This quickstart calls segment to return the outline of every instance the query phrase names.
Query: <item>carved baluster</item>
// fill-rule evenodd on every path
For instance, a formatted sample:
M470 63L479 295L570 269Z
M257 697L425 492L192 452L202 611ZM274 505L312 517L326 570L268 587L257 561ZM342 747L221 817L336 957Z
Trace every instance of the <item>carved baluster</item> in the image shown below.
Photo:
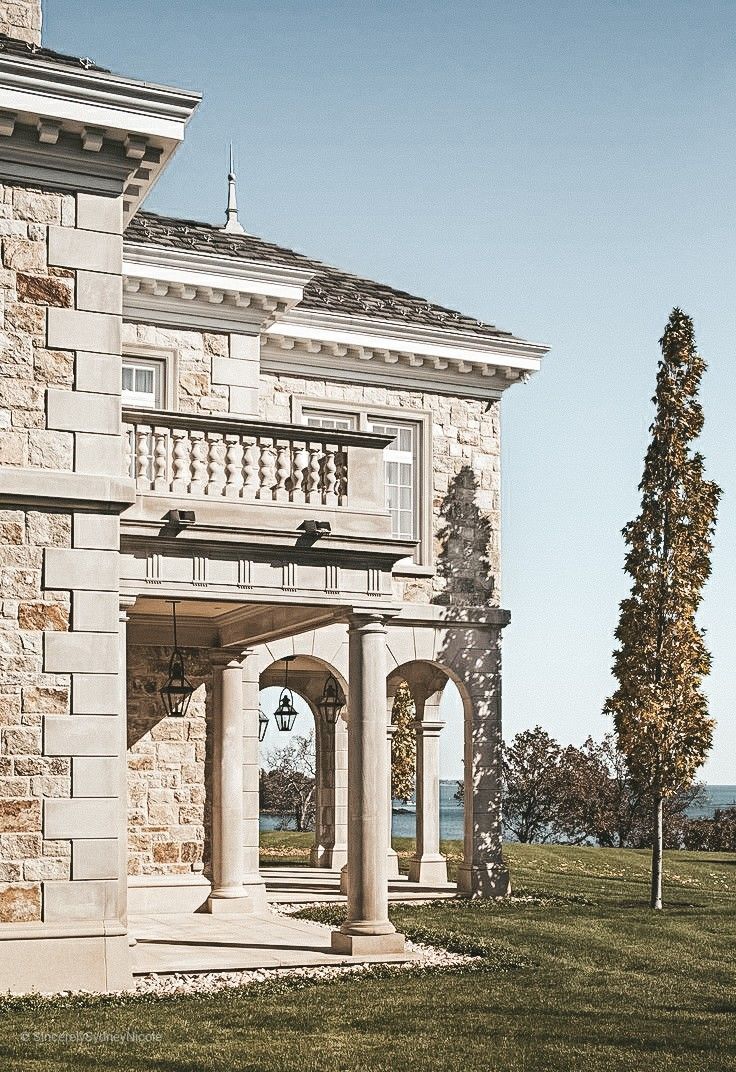
M336 493L339 506L347 505L348 495L348 485L347 452L344 450L339 450L336 454Z
M222 495L225 485L225 449L222 434L218 433L209 433L208 480L206 491L207 495Z
M135 478L134 455L135 434L133 426L128 425L123 425L123 475L131 478Z
M268 439L259 440L261 449L260 454L260 474L259 489L256 496L260 499L273 500L276 480L276 452L272 440Z
M336 453L335 448L325 445L325 453L322 464L322 475L323 493L322 500L325 505L331 506L337 504L337 474Z
M154 430L153 477L153 488L157 491L169 491L168 463L169 459L169 432L167 428L157 426Z
M306 476L306 502L316 504L321 502L321 470L322 448L321 444L311 443L309 446L309 458Z
M172 479L171 490L184 495L189 491L191 467L190 452L190 446L186 430L174 429L172 433L173 441L172 464Z
M136 483L138 488L142 490L150 490L151 482L151 461L150 452L151 426L139 425L136 429Z
M244 466L245 481L243 489L243 498L252 499L256 498L260 485L260 447L258 443L255 439L249 439L246 444Z
M276 479L274 491L274 500L281 502L289 501L289 487L292 471L291 444L287 442L279 444L277 450Z
M191 443L191 478L189 490L192 495L202 495L208 480L208 469L207 465L208 451L208 445L205 439L205 432L198 430L193 430L190 435Z
M243 446L239 434L229 434L224 437L227 446L225 462L226 483L224 492L227 497L235 498L239 497L244 484L243 471Z
M290 490L290 497L292 502L297 503L304 503L306 499L305 491L307 474L309 462L309 452L305 443L301 443L293 445L293 466Z

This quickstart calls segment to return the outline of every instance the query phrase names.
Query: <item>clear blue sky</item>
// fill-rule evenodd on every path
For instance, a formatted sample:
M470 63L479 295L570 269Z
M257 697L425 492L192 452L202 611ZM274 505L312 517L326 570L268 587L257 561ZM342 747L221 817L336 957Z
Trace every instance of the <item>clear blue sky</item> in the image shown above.
M736 524L734 520L734 366L736 211L736 6L733 2L596 0L432 3L338 0L45 0L45 43L133 76L205 91L205 98L177 159L150 199L151 209L217 221L223 213L227 141L237 144L241 217L250 231L478 316L552 347L541 374L504 396L504 603L514 616L505 639L504 719L507 735L539 722L565 743L607 730L600 708L611 686L609 670L618 602L626 590L620 527L635 514L661 332L672 305L679 304L695 319L700 348L710 365L702 392L707 424L702 443L710 475L724 487L712 578L702 612L715 662L707 690L719 730L704 776L712 782L736 783L736 624ZM455 720L445 748L444 776L460 770Z

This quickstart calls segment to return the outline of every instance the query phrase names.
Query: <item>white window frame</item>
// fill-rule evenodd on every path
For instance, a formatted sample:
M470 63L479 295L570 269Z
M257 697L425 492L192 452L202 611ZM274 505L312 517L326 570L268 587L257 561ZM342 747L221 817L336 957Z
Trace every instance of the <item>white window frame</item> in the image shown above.
M356 431L370 432L374 423L414 425L414 479L415 537L419 540L414 557L400 560L394 567L393 574L401 576L432 576L434 572L433 557L433 505L432 416L430 411L421 409L408 409L345 401L331 401L299 395L291 395L291 415L293 424L306 424L309 415L328 416L333 414L353 419Z
M174 348L157 347L134 344L125 344L122 353L122 363L141 365L155 368L158 380L159 403L152 407L143 406L133 401L122 397L122 405L134 408L150 408L155 411L174 411L178 409L177 389L178 385L178 353Z

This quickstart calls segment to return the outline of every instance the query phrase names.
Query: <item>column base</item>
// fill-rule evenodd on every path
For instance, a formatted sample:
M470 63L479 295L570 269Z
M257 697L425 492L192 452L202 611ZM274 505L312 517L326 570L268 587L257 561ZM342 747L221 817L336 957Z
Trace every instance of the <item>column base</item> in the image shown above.
M206 910L212 914L253 914L267 910L266 887L260 876L255 876L249 881L250 876L247 876L241 886L229 888L213 889L206 902Z
M387 854L387 879L398 878L400 874L398 853L394 849L390 848Z
M459 892L474 898L487 898L491 899L505 897L511 895L511 882L509 870L503 863L488 863L484 864L461 865L458 870L458 876L457 883Z
M211 914L224 915L252 914L254 910L252 902L249 896L219 896L214 893L207 899L207 912Z
M338 871L346 864L347 858L347 851L346 847L315 846L310 850L310 866L317 868Z
M341 931L333 931L331 935L331 946L332 952L344 955L359 956L394 954L404 953L405 948L405 939L403 934L395 932L384 934L365 935L346 934Z
M414 882L428 886L448 885L447 872L447 865L445 857L441 855L427 855L420 857L413 857L410 861L408 877L410 882Z

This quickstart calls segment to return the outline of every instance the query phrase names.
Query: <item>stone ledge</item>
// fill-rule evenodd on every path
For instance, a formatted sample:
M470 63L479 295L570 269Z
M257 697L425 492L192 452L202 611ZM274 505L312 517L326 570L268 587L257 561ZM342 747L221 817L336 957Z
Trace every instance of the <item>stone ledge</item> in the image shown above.
M119 514L136 502L136 492L134 482L123 478L81 474L54 470L39 470L0 466L0 504L32 505L34 509L40 509L44 506L70 506L81 511L85 509Z
M83 921L44 923L7 923L0 925L0 941L36 940L59 939L82 937L113 937L127 934L127 927L117 920L95 920L88 922Z

